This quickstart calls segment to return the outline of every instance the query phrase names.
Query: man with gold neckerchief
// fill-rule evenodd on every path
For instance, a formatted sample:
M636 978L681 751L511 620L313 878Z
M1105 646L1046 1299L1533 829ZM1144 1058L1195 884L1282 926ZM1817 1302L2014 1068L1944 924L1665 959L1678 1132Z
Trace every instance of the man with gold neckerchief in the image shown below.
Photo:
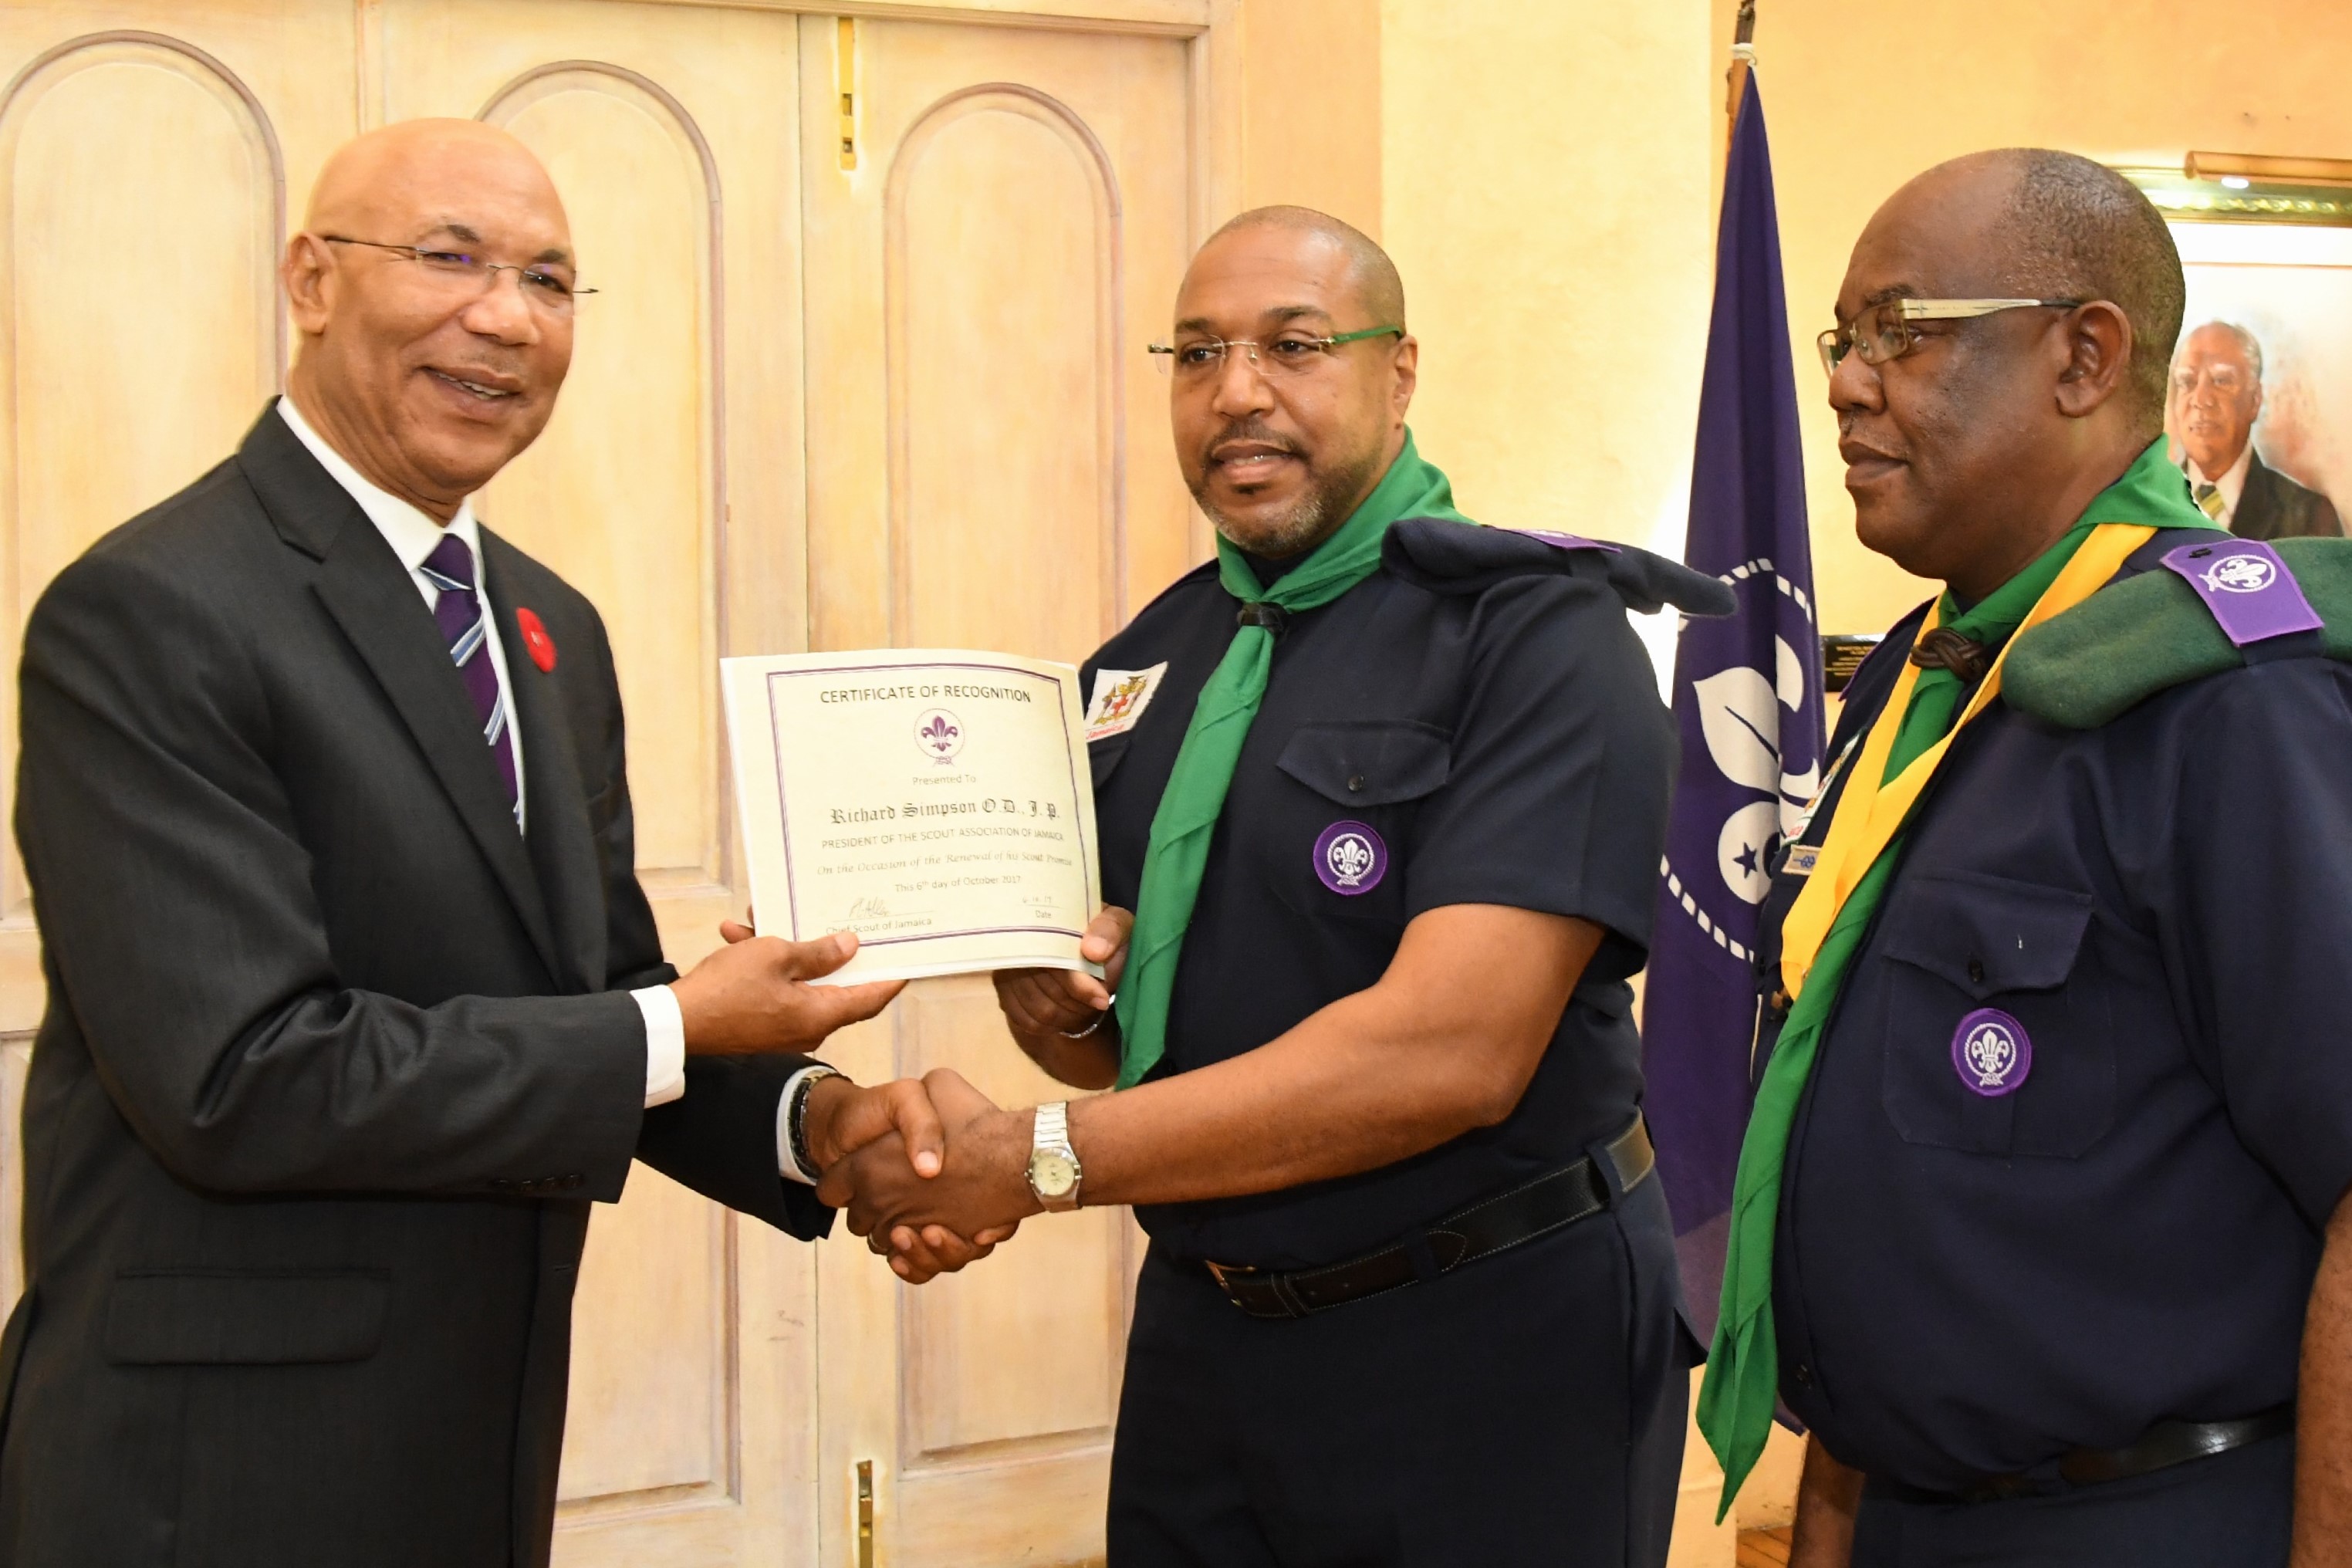
M1963 1564L2226 1568L2352 1562L2352 569L2339 542L2233 540L2195 509L2161 437L2168 357L2182 320L2183 274L2160 215L2120 176L2071 154L2015 149L1955 160L1915 179L1881 207L1856 246L1822 349L1862 542L1946 589L1895 626L1849 687L1825 789L1800 838L1779 854L1766 921L1757 1098L1739 1165L1721 1312L1699 1417L1735 1491L1757 1458L1778 1398L1811 1432L1791 1563L1827 1568Z

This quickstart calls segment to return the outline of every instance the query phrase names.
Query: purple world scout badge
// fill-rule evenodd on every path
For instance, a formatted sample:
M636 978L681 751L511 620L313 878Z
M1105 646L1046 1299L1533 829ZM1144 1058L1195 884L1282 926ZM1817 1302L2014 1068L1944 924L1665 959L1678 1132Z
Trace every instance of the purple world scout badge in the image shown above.
M1999 1009L1984 1008L1969 1013L1961 1020L1951 1043L1952 1063L1963 1084L1972 1091L1986 1098L1999 1098L2013 1092L2031 1076L2033 1047L2025 1028L2014 1016Z
M2320 629L2325 623L2313 610L2290 571L2270 545L2260 541L2235 539L2179 546L2162 556L2162 564L2184 579L2203 601L2224 634L2238 647L2293 633Z
M1620 553L1620 546L1556 531L1531 529L1517 531L1525 535L1557 548L1566 550L1595 550L1610 553Z
M1389 854L1383 840L1372 827L1359 821L1343 820L1333 823L1320 834L1314 849L1315 871L1324 885L1332 892L1353 897L1369 891L1381 881L1388 868Z

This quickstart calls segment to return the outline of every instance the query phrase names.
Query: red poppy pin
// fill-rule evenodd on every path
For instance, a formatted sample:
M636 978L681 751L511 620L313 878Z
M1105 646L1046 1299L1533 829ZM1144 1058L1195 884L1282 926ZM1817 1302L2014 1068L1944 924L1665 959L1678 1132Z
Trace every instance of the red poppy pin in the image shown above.
M557 651L554 642L540 617L530 608L520 607L516 610L517 621L531 660L542 673L553 672L557 661Z

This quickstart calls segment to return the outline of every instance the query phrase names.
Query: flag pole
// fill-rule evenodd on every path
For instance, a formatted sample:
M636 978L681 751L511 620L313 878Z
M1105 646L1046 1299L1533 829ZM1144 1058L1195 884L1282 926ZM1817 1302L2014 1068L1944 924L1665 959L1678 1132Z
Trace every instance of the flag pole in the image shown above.
M1731 62L1727 72L1727 139L1737 121L1741 102L1754 62L1753 37L1756 16L1756 0L1740 0L1738 9Z

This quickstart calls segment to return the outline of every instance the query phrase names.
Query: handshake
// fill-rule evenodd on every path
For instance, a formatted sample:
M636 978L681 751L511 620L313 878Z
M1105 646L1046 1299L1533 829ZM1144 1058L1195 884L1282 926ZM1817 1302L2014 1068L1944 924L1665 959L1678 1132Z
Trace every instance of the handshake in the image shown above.
M1000 1108L952 1069L940 1068L923 1077L864 1088L839 1077L824 1079L809 1089L799 1136L810 1167L822 1172L818 1199L848 1211L849 1226L906 1280L918 1284L985 1257L1042 1205L1027 1183L1034 1113ZM810 1052L835 1029L878 1015L903 988L904 981L839 986L810 984L849 961L858 945L846 931L801 943L755 936L748 926L729 921L719 927L727 944L675 982L688 1055ZM1106 909L1088 928L1080 952L1106 970L1104 981L1078 972L1038 969L999 972L994 979L1013 1037L1045 1069L1069 1083L1108 1088L1118 1067L1114 1045L1088 1026L1105 1019L1124 963L1133 918L1124 910Z

